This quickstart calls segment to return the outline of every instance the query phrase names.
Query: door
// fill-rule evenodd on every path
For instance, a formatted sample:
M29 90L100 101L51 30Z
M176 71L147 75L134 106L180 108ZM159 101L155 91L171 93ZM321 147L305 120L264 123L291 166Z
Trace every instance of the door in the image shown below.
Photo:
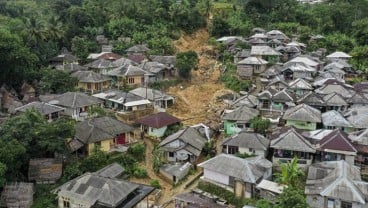
M126 140L125 134L121 134L117 136L116 139L116 143L119 144L126 144L127 143Z

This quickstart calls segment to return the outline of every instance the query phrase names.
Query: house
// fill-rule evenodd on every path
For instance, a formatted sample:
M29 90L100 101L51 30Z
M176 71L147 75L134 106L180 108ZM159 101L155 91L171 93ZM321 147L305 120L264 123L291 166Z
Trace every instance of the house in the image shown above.
M257 133L242 131L230 137L225 139L225 140L222 144L223 153L230 154L238 154L236 153L251 155L259 155L265 157L267 156L270 140L266 138L262 135Z
M268 200L269 201L274 203L277 202L277 197L281 194L282 194L284 189L288 187L286 185L282 185L275 182L264 179L256 186L257 191L258 189L259 191L259 198Z
M114 79L113 80L113 81L118 88L128 86L143 86L147 84L148 78L150 76L152 76L152 74L146 71L139 67L131 65L125 65L114 68L104 74Z
M237 63L237 73L239 77L244 78L251 78L253 75L262 73L266 68L268 62L262 59L263 58L253 57L249 57L242 60Z
M53 184L55 183L61 178L63 170L62 160L61 159L49 158L34 158L29 161L28 174L28 180L32 182L34 181L38 184Z
M296 79L301 78L309 80L313 80L313 76L316 74L317 70L314 68L307 65L303 63L295 62L288 62L284 64L284 65L281 73L286 81L291 81Z
M31 85L25 82L22 85L20 90L21 90L19 94L22 98L22 102L25 103L31 102L34 101L38 101L37 97L36 96L36 92L35 88Z
M73 63L77 64L78 62L78 58L70 53L66 48L63 48L60 54L54 57L53 57L49 60L49 64L51 67L55 67L60 65L64 65Z
M239 62L239 61L244 59L250 57L250 49L243 49L239 51L234 55L234 62L235 64Z
M272 159L274 166L279 166L281 161L283 163L290 161L295 157L298 157L298 165L304 168L312 164L314 153L316 153L316 148L297 130L293 127L285 127L275 132L272 134L272 138L270 146L274 150Z
M217 208L227 208L228 206L227 202L224 200L210 194L199 189L195 189L190 192L186 193L180 193L176 195L173 197L175 206L175 208L200 207Z
M337 92L340 95L344 98L349 98L353 95L353 91L354 92L352 87L348 85L334 81L330 81L333 83L327 83L317 89L315 89L315 93L322 95L325 95Z
M61 65L55 66L55 69L58 70L62 71L66 73L70 74L77 71L83 71L88 70L88 67L82 66L78 64L74 63L70 63L70 64Z
M92 53L88 55L87 59L94 60L108 60L113 61L121 58L122 57L118 54L114 53L110 51L103 51L105 52L96 53Z
M160 142L159 146L164 152L164 156L168 162L189 162L193 163L197 160L200 155L203 148L208 139L202 137L196 129L192 127L187 127L184 129L182 129L171 135L166 138Z
M290 89L298 96L302 96L311 91L313 91L313 88L311 84L303 79L304 78L297 78L297 79L289 83L289 89Z
M256 96L253 95L249 93L246 94L238 98L230 104L231 108L236 108L245 105L250 108L255 108L259 105L259 101Z
M265 88L265 90L269 90L271 88L275 90L280 91L284 89L287 89L289 86L287 82L281 77L279 76L277 76L271 80L267 80L269 81Z
M367 193L368 183L363 181L362 181L358 167L352 165L343 160L335 161L316 163L310 166L308 172L305 189L305 193L307 200L307 202L311 208L330 207L337 207L341 208L354 207L366 207L367 203Z
M357 150L354 146L351 140L349 139L348 134L344 132L339 129L335 129L330 133L325 136L318 142L317 147L318 151L320 152L319 159L321 161L326 161L345 160L350 164L354 164L355 157L357 154Z
M66 92L66 93L59 95L56 96L50 100L46 101L50 104L56 105L65 108L64 113L66 115L70 116L74 119L79 120L83 120L89 116L89 110L93 108L94 107L101 106L102 102L98 99L80 92Z
M320 62L314 58L313 58L309 56L301 55L297 57L296 57L289 61L284 64L286 65L290 64L294 64L298 63L306 67L315 69L315 71L319 70L322 65L321 62Z
M150 51L150 49L145 45L135 45L131 47L125 50L125 51L128 55L141 54L143 55Z
M127 58L123 57L121 58L120 58L112 62L112 64L116 67L127 65L131 65L136 66L139 64Z
M331 110L321 114L322 120L323 125L325 129L337 129L337 128L342 130L345 131L352 127L352 126L349 121L344 118L342 114L335 110ZM348 129L345 129L346 128Z
M317 123L321 123L321 111L305 104L300 104L296 106L288 109L287 109L283 116L283 120L286 120L286 126L293 126L299 129L312 130L316 130L317 126Z
M175 68L176 62L176 56L166 56L156 55L151 55L149 58L152 62L156 62L166 65L169 69L174 70L175 70L175 74L176 72Z
M330 54L326 56L327 60L330 61L334 61L343 60L348 61L351 57L350 55L344 52L337 51L335 52Z
M299 104L303 104L303 103L314 108L321 110L321 111L325 109L325 102L321 96L311 91L307 93L304 96L297 100L298 105Z
M326 108L327 112L329 110L336 110L342 112L346 110L348 106L348 104L345 100L338 92L333 92L335 93L326 94L328 95L323 96L323 99L325 103Z
M145 117L141 118L136 121L136 123L141 125L141 130L146 133L150 136L157 137L163 137L167 129L173 126L180 124L181 120L165 112L160 112L158 113L149 115Z
M350 138L353 143L354 147L357 149L358 153L358 154L355 158L355 164L359 164L367 165L368 163L368 129L364 129L366 130L362 130L354 132L349 133L348 137Z
M155 107L166 109L174 104L175 100L172 96L167 94L162 91L146 87L145 88L141 87L138 87L128 92L147 99L154 104Z
M183 180L188 174L192 167L192 164L188 162L184 163L181 163L165 164L161 166L159 171L160 175L164 177L164 179L165 179L174 185Z
M153 206L152 195L154 188L146 185L130 182L113 177L106 177L99 174L99 171L92 173L88 172L67 182L53 190L53 194L57 194L59 208L78 207L93 208L91 207L112 208L117 208L121 207L128 208L134 208L149 207Z
M275 46L275 50L281 53L282 55L282 61L286 62L296 57L301 55L303 50L299 46L291 45L287 44L286 46L278 45L276 48Z
M244 159L232 155L226 154L220 154L202 163L198 164L198 166L203 168L204 174L201 178L202 181L208 182L219 186L225 188L230 191L234 192L237 197L248 198L254 197L256 185L263 179L270 179L272 172L272 163L261 156L252 157Z
M273 94L271 98L271 107L270 111L276 111L283 112L290 108L291 107L295 106L296 97L294 93L284 89Z
M134 142L134 135L133 133L134 129L130 126L122 122L112 118L108 117L99 117L86 120L76 124L75 129L75 137L68 143L69 147L73 152L79 150L79 152L84 153L87 155L91 155L96 147L100 149L105 152L119 151L119 150L123 151L127 149L122 146Z
M231 135L241 131L243 129L249 128L250 126L250 120L258 116L259 115L259 111L255 109L250 108L244 105L232 110L225 110L223 115L222 116L222 120L224 123L224 129L226 134Z
M100 59L98 59L84 65L84 67L86 67L91 70L92 70L97 73L104 74L106 73L113 68L116 67L114 63L110 60Z
M0 201L0 206L3 207L16 208L20 207L25 208L31 208L31 207L33 203L33 196L35 193L34 183L18 182L15 182L11 183L6 183L2 191Z
M359 107L368 105L368 100L367 96L368 94L364 94L360 92L356 92L347 100L347 104L348 103L350 107L354 108L355 107Z
M152 83L165 80L174 77L176 74L176 70L173 68L171 68L164 64L157 62L144 62L140 64L139 67L148 72L151 74L152 74L149 78L148 82L151 83Z
M290 40L284 33L279 30L272 30L266 33L266 34L269 40L276 39L284 43L286 43Z
M109 90L104 92L103 92L92 95L94 97L103 100L104 106L107 108L122 112L130 112L149 109L153 109L150 101L142 97L129 92L125 92L118 90Z
M281 74L282 68L280 65L274 64L276 65L273 65L268 68L262 73L261 72L260 77L264 78L268 80L271 80L275 78L279 75Z
M25 112L28 110L34 109L40 113L42 115L49 121L53 121L59 118L63 113L65 109L61 107L47 103L43 102L39 102L35 101L36 102L32 102L20 107L16 108L15 109L16 112Z
M274 49L268 46L252 46L250 55L253 56L264 59L269 62L271 63L275 63L279 61L279 57L281 54Z
M98 175L103 177L114 178L121 177L125 173L125 169L119 164L115 162L111 164L106 166L99 170L94 173L98 174Z
M111 78L108 77L104 75L97 73L93 71L78 71L71 74L71 77L75 77L78 81L76 88L83 92L86 92L92 94L106 90L110 88L111 86Z
M353 128L349 131L362 130L367 128L368 118L368 107L364 106L361 107L357 107L351 108L346 112L345 111L344 117L351 123L352 127Z

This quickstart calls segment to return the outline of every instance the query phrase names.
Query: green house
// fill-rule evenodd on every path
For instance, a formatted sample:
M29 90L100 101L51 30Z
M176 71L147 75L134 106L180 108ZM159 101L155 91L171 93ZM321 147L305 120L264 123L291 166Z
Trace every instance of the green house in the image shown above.
M295 128L307 130L316 130L317 127L317 123L321 123L321 114L320 110L314 108L305 104L301 104L287 110L286 111L283 117L283 120L286 120L286 126L294 126Z
M227 135L233 135L241 131L242 130L250 127L250 120L258 116L259 115L259 111L255 109L247 107L248 106L243 105L233 110L225 110L225 112L222 117L222 120L224 124L224 130Z

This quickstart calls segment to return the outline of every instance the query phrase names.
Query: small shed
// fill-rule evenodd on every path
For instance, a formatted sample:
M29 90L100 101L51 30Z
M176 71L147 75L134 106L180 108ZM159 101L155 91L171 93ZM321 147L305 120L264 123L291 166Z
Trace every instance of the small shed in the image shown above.
M29 181L34 181L38 184L54 184L62 175L62 161L58 159L52 158L33 158L35 159L31 159L29 163L28 176Z
M263 179L256 187L259 191L259 197L263 199L266 199L272 202L276 202L277 198L277 196L283 192L283 189L287 187L286 185L282 185L275 182L269 181L270 180Z
M179 163L169 164L163 165L160 169L160 174L166 179L174 184L178 183L180 181L185 178L188 174L192 166L191 163L187 162L185 163Z

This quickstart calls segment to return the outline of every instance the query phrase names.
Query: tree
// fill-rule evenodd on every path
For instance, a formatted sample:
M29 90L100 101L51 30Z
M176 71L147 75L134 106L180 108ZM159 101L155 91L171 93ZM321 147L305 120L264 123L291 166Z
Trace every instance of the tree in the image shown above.
M304 172L299 168L298 163L298 158L294 157L291 161L289 161L286 163L282 163L280 164L281 172L276 174L276 181L282 184L289 185L287 186L293 187L297 187L301 182L302 176L304 176Z
M364 18L364 19L357 20L352 23L352 34L360 45L368 45L368 18Z
M71 49L73 54L80 58L82 63L85 62L87 57L91 50L92 51L96 51L97 49L97 43L91 41L84 37L80 37L76 36L72 39L71 44Z
M363 45L365 46L360 46L354 47L354 48L351 52L352 58L352 62L356 69L360 70L364 72L368 72L368 45Z
M158 173L160 168L163 164L163 152L157 144L155 144L153 149L152 152L152 164L153 170L157 173Z
M198 61L198 56L196 52L192 51L188 51L186 52L182 52L177 54L176 63L176 67L178 68L180 76L185 79L189 79L190 78L190 74L192 69L197 69L199 60Z
M283 192L279 195L277 205L275 205L275 208L286 208L290 207L297 208L307 208L309 207L306 201L305 195L303 194L304 190L300 188L291 186L286 187L288 188L284 188Z
M59 94L64 93L70 91L74 91L75 89L75 84L77 83L77 79L75 77L71 77L68 73L58 70L46 68L40 71L43 75L40 81L39 87L42 93L50 93Z
M131 155L139 161L143 161L145 157L145 147L144 145L140 143L137 143L129 147L128 152Z
M265 134L268 129L270 128L271 124L270 120L268 119L262 119L261 117L257 117L250 120L251 125L251 129L252 127L256 133L258 133Z

